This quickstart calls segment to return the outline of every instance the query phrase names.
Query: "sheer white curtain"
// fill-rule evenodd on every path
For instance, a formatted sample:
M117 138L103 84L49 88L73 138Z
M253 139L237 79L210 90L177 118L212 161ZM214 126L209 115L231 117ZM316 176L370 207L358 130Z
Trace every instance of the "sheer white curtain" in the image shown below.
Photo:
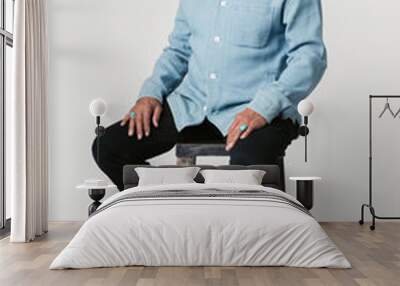
M7 147L8 155L6 159L8 170L6 175L11 189L11 242L28 242L47 232L48 216L47 198L48 194L48 182L47 103L48 54L47 39L47 0L15 0L15 21L14 54L13 91L10 100L11 107L7 113Z

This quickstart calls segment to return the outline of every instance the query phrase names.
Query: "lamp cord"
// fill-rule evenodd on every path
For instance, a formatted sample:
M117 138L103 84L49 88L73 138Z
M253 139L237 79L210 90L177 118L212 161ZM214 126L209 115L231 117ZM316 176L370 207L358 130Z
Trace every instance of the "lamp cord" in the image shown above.
M307 143L307 139L308 135L306 133L305 140L305 161L307 164L308 158L308 154L307 150L308 148Z

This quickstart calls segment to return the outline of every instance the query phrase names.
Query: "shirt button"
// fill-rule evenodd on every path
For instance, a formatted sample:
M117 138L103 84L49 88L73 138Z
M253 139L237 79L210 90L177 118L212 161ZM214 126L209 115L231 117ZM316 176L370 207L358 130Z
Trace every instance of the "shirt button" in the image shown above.
M221 38L219 36L215 36L214 38L214 42L216 43L220 43L221 42Z
M208 108L207 106L204 106L203 109L204 112L207 112Z
M217 78L217 74L215 73L211 73L209 76L210 79L212 80L216 80Z
M227 1L221 1L220 4L221 7L226 7L227 5Z

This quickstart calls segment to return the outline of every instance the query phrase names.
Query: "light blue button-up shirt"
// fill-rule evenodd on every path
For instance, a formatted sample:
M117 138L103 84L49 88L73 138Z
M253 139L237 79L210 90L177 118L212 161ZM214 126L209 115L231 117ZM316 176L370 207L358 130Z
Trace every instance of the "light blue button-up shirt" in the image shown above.
M150 96L162 101L167 99L173 114L178 131L185 127L200 124L206 118L216 126L225 136L236 115L246 108L250 108L259 113L269 122L279 116L299 121L300 117L297 111L297 106L300 101L309 95L319 82L326 68L326 52L322 37L322 16L320 0L181 0L177 14L174 29L169 38L169 44L157 62L153 74L145 81L138 97Z

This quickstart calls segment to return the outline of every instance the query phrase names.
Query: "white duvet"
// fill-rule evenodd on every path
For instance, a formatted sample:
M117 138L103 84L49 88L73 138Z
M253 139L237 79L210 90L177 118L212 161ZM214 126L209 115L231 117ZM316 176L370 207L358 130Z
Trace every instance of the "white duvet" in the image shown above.
M156 198L136 201L124 201L112 204L122 196L135 192L179 190L195 190L214 189L232 191L247 190L259 190L283 196L295 202L293 197L280 191L260 186L254 186L223 184L186 184L132 188L112 196L101 205L102 211L88 219L70 243L52 263L49 269L110 267L141 265L148 266L279 266L349 268L350 264L341 252L330 239L314 218L290 205L261 199L231 198L182 198L160 199Z

